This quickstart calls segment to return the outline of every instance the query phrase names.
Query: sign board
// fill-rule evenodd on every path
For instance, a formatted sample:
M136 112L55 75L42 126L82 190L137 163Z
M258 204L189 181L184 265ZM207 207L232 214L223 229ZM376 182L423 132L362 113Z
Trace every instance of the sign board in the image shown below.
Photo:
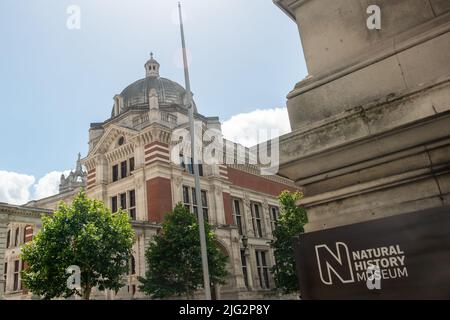
M450 299L450 207L442 207L418 212L405 214L326 230L302 234L295 241L296 264L302 299Z

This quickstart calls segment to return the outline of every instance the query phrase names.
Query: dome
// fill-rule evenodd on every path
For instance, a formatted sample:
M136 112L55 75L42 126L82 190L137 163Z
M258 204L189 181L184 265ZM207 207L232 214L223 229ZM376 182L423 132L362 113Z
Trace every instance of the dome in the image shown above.
M175 82L165 78L159 77L147 77L137 81L124 89L120 95L123 100L123 106L125 109L130 107L143 105L147 105L150 90L155 89L158 95L159 104L162 106L166 105L169 106L174 104L180 106L184 105L183 101L186 91L182 86Z
M112 116L116 115L115 110L116 109L119 114L132 107L149 107L149 97L151 89L155 89L158 97L159 106L164 107L176 105L180 107L184 107L184 101L186 90L179 84L166 78L160 77L159 72L160 64L153 58L153 54L151 54L151 59L145 63L146 77L135 82L130 85L123 90L122 93L114 98L116 102L112 112ZM194 109L197 113L196 107L194 101Z

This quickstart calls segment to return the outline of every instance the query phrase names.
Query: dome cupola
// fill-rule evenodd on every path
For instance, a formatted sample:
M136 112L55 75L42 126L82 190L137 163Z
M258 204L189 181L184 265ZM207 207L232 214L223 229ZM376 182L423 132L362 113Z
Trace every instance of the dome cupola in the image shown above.
M160 65L154 58L151 52L150 59L145 63L146 76L145 78L138 80L128 86L118 95L114 96L114 105L111 113L111 117L115 117L131 108L138 108L150 110L150 98L156 99L157 97L159 107L171 107L175 106L185 108L185 99L186 91L181 85L176 82L160 76ZM194 101L194 109L197 113L197 109Z
M151 53L150 55L151 59L146 62L145 67L146 73L146 77L151 77L155 78L159 77L159 71L160 65L153 57L153 53Z

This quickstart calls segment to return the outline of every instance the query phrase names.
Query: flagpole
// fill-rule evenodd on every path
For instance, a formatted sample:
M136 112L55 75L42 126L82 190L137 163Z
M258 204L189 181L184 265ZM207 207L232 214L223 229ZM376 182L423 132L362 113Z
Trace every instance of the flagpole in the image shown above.
M197 154L195 151L195 134L194 111L194 106L192 96L187 56L185 40L181 6L180 1L178 4L180 24L182 46L184 69L187 103L189 112L189 118L191 142L191 153L192 165L194 170L195 190L197 206L197 214L199 226L200 238L201 253L203 274L205 294L205 300L211 300L211 293L209 271L205 230L201 192L199 172L199 162L197 158Z

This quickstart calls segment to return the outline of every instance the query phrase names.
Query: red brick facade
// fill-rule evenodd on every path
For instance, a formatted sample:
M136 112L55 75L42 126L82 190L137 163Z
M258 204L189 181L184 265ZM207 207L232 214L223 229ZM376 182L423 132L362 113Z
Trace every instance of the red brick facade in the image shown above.
M173 210L172 203L171 181L169 179L158 177L147 181L147 193L148 217L149 221L162 222L165 214Z

